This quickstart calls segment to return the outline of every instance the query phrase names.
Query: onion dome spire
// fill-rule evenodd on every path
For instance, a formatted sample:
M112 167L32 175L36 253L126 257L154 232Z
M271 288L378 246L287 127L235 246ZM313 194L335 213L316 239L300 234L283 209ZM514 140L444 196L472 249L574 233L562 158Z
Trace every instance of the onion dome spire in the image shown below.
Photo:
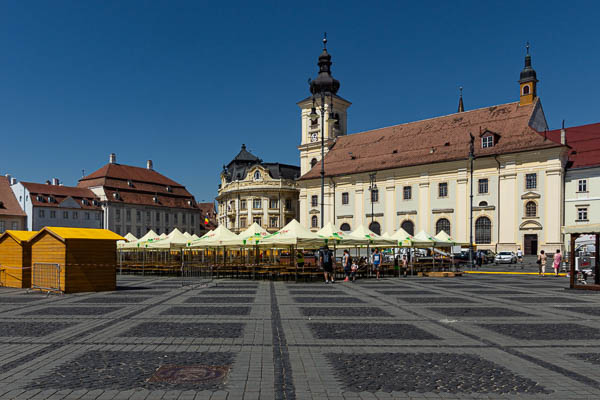
M460 94L458 108L458 113L463 112L464 112L464 107L463 98L462 94L463 88L461 85L459 88Z
M323 93L336 94L340 86L340 82L332 77L331 72L331 56L327 51L326 44L327 46L327 37L325 32L323 40L323 50L318 59L319 72L317 78L311 81L310 82L310 90L313 95Z
M536 72L532 67L531 62L531 56L529 52L530 45L527 41L526 48L526 53L524 67L520 74L520 78L519 83L534 82L538 82Z

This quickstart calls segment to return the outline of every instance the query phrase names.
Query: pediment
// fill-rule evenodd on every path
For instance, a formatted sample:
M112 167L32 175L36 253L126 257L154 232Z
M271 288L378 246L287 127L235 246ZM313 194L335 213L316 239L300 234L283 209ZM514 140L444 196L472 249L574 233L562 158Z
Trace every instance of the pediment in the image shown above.
M537 193L533 192L529 191L531 192L524 193L521 197L521 199L537 199L541 198L541 195Z
M254 165L248 169L245 180L252 181L263 181L272 180L268 170L262 166L260 165ZM260 178L256 179L255 175L258 171L260 174Z
M527 220L522 223L519 227L520 230L540 230L543 228L541 224L537 221L533 220Z
M66 198L59 204L59 207L64 208L81 208L81 205L75 200L71 197L70 196Z

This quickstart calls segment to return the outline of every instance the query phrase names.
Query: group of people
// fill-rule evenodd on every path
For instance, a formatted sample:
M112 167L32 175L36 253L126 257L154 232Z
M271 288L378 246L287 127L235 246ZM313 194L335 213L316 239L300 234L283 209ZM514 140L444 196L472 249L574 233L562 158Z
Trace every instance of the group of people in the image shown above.
M538 272L539 276L545 276L545 270L547 263L547 259L548 257L544 250L541 250L536 261L538 265ZM561 263L562 259L562 255L559 248L553 256L553 266L556 278L558 277Z
M334 253L327 246L323 246L318 252L317 256L318 264L323 271L325 283L327 284L335 282L334 274L335 257ZM355 282L360 262L351 257L349 250L345 249L341 260L345 276L344 282L350 281ZM380 278L380 274L383 261L383 255L377 247L371 251L370 263L378 281ZM304 267L304 253L299 249L295 258L299 269ZM408 266L408 260L406 255L402 255L402 265L404 272L404 276L407 276Z

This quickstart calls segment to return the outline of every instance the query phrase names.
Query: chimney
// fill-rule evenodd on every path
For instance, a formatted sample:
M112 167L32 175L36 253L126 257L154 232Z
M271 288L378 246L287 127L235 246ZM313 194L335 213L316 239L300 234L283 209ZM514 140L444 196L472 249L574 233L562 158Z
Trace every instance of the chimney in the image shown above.
M5 173L5 176L9 183L10 185L10 183L12 180L12 179L11 175L7 173L6 175Z
M50 180L46 180L45 184L46 183L48 185L52 184L51 183L51 181Z
M152 160L147 160L147 169L149 170L153 170L153 164Z
M112 164L116 164L116 155L115 153L111 153L109 157L109 163Z
M52 178L52 185L58 186L60 182L58 178Z
M17 179L13 177L12 176L10 184L12 187L12 185L16 185L17 183Z
M563 119L562 123L561 132L560 141L562 145L566 145L566 131L564 126L564 122L565 122Z

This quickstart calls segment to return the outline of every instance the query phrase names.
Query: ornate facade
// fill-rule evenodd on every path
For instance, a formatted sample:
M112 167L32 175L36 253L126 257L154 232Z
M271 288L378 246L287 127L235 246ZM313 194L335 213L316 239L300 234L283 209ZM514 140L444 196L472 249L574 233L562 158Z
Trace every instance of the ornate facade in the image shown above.
M298 200L299 192L297 188L296 181L300 174L300 168L294 166L277 163L266 163L246 150L246 146L242 145L240 152L228 165L223 167L217 198L218 206L218 225L224 225L233 232L238 233L244 230L255 222L262 227L271 232L275 232L292 220L298 218Z
M468 242L470 238L470 194L473 187L473 240L482 248L489 248L497 251L522 249L530 255L542 249L552 251L562 247L561 226L563 211L563 185L567 148L543 135L548 128L536 87L538 82L528 50L524 68L520 75L518 96L515 102L473 110L464 111L461 96L458 113L354 134L346 135L346 109L351 104L337 95L340 83L311 87L312 96L298 103L301 109L302 135L299 149L303 175L298 182L300 190L300 223L316 231L323 223L332 222L343 230L352 230L363 224L377 233L392 232L402 227L411 234L422 230L435 234L442 229L460 241ZM311 141L314 123L313 96L318 107L319 98L324 97L339 115L340 127L325 125L325 194L321 200L321 170L320 141ZM331 58L325 49L319 58L319 75L331 76ZM473 177L471 182L469 155L471 143L474 149ZM324 204L324 215L321 215L320 203Z

